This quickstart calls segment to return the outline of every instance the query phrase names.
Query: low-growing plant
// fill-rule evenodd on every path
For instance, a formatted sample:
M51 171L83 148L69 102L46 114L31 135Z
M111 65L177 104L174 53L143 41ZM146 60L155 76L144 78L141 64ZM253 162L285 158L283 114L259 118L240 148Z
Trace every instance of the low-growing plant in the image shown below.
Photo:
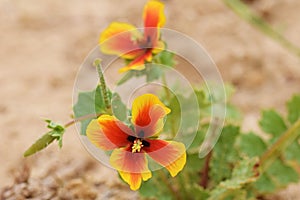
M242 120L242 116L238 109L232 105L230 99L234 92L234 88L228 84L224 86L212 83L208 86L203 82L193 83L192 94L176 85L169 86L168 81L170 70L175 70L178 63L175 53L168 50L168 46L163 37L162 27L165 23L164 6L160 1L149 0L144 9L144 28L140 30L129 24L115 22L111 24L102 33L100 37L100 48L102 53L119 57L124 60L124 65L120 66L119 72L124 73L123 77L116 81L118 86L122 85L139 78L144 78L149 85L159 80L164 86L136 96L130 105L126 105L120 94L107 86L101 60L97 59L93 62L100 80L93 91L79 91L76 103L73 107L74 117L71 121L63 125L56 123L51 120L46 120L49 131L40 138L25 152L23 156L29 156L43 149L56 140L61 148L64 134L67 128L73 124L80 123L80 133L92 147L96 149L92 154L103 152L109 159L110 166L118 171L121 179L129 185L132 190L137 190L143 199L188 199L211 200L256 199L275 192L299 181L300 151L300 95L294 95L287 103L287 111L285 116L273 109L263 111L259 124L261 128L261 133L241 131L240 125ZM213 109L222 110L223 105L227 113L223 115L215 115ZM213 93L209 88L215 88Z

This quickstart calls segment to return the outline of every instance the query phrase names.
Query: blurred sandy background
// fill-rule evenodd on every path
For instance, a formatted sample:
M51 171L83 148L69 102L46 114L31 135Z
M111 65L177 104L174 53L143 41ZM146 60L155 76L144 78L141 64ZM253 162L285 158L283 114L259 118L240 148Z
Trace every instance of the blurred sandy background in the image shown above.
M57 145L52 145L44 151L30 158L24 159L22 155L25 149L46 130L42 118L50 118L62 123L68 121L71 114L73 82L80 65L87 54L97 44L99 33L112 21L130 22L138 26L142 25L142 8L146 1L128 0L89 0L85 1L73 0L60 1L56 0L0 0L0 85L1 89L0 116L1 143L0 148L0 188L21 182L27 178L30 170L31 189L21 184L12 190L29 195L40 193L40 199L75 199L92 199L97 196L101 199L113 199L121 195L125 199L136 198L136 194L128 191L127 187L118 183L117 173L101 165L90 156L81 144L74 126L66 132L63 148L59 151ZM222 73L224 80L233 83L238 89L233 101L244 113L245 118L243 126L244 130L257 129L257 121L260 109L274 107L284 110L285 102L294 93L300 91L300 59L292 54L239 18L219 0L206 1L202 0L166 0L167 27L184 33L192 37L206 48ZM300 0L252 0L249 5L294 43L300 46ZM299 199L300 186L295 185L280 193L281 199Z

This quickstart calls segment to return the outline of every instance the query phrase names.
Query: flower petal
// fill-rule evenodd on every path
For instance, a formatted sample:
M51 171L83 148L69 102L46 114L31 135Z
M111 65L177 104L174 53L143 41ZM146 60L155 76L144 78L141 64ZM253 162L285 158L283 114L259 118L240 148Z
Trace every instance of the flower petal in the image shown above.
M129 135L133 135L132 130L129 128L124 124L116 119L115 117L107 115L102 115L96 120L92 120L88 126L87 129L87 136L90 141L96 146L104 150L110 150L114 149L118 147L123 147L131 143L127 140L127 139Z
M186 151L185 147L183 143L173 141L155 140L148 140L146 141L150 143L149 147L145 147L143 148L148 154L151 158L164 167L168 170L172 177L176 176L183 168L186 162Z
M152 52L153 54L157 54L164 50L165 48L165 43L162 41L157 41L157 42L153 47Z
M150 42L151 46L156 46L156 44L160 37L159 28L163 26L165 23L166 18L164 14L164 4L154 0L152 0L147 3L144 8L143 19L144 17L144 38L145 40Z
M148 164L145 153L133 153L130 151L130 147L126 148L118 149L115 149L112 153L110 158L110 162L113 167L118 170L121 177L125 182L129 184L132 190L136 190L140 187L142 180L145 181L152 177L151 171L149 171L148 166Z
M145 61L150 62L152 59L152 55L151 51L147 51L147 49L144 49L145 52L141 55L136 58L126 66L120 69L119 72L125 72L131 70L141 70L145 69Z
M132 107L132 123L135 125L136 131L137 136L141 138L147 138L152 136L160 132L163 127L163 119L169 112L170 114L170 109L165 106L158 98L158 97L152 94L144 94L144 95L137 97L134 101Z
M100 46L102 52L107 54L118 55L125 59L133 59L139 56L143 53L143 51L139 46L137 42L137 40L138 40L143 37L141 33L137 28L132 25L125 23L112 22L104 31L103 31L101 35L99 40Z
M164 4L160 3L159 1L151 0L145 5L143 14L144 24L145 27L161 27L165 24L166 18L164 14Z

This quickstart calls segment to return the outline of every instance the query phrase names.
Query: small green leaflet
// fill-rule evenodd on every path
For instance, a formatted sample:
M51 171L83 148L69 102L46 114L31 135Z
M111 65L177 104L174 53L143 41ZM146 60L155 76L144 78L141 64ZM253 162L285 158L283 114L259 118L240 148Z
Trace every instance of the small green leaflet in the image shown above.
M162 67L160 65L154 64L150 63L152 64L147 64L146 67L147 72L146 73L146 80L148 83L159 79L162 75L163 74Z
M174 53L170 51L166 50L165 50L161 52L157 55L156 60L157 58L157 63L160 64L161 64L168 67L173 67L176 63L176 61L174 59Z
M238 147L240 151L240 153L244 156L252 157L256 156L260 156L264 153L267 148L267 147L266 143L262 140L262 138L255 134L251 132L247 134L241 134L238 140Z
M81 121L81 133L82 135L86 135L86 129L91 120L95 118L100 114L105 112L105 106L104 101L102 95L100 86L98 85L95 89L91 91L79 92L78 96L78 100L76 104L74 105L73 109L75 117L75 118L79 118L85 116L91 116L91 118L84 120Z
M288 119L291 124L295 123L299 118L300 120L300 95L296 95L289 101L288 101L287 105L288 115Z
M263 193L267 193L272 192L277 189L286 187L287 185L291 183L295 183L299 181L299 176L297 172L291 167L279 159L276 159L268 169L262 175L254 185L254 186L259 192Z
M62 143L63 135L65 131L65 128L61 125L54 122L50 120L44 120L48 123L47 128L49 128L51 130L45 134L40 138L33 144L24 152L24 157L26 157L32 155L41 150L45 148L55 140L57 140L60 148L62 147Z
M298 136L298 140L293 141L290 145L288 145L284 153L285 157L288 161L296 161L300 166L300 149L299 138ZM300 132L300 130L297 131ZM300 133L298 134L299 136L300 134Z
M274 140L278 138L278 137L286 131L287 127L282 117L276 111L272 110L267 110L262 112L262 118L259 123L263 131L267 133L272 134L273 138L271 139Z
M294 95L291 100L287 102L288 117L287 117L290 123L292 124L296 122L296 121L300 119L300 95ZM287 148L285 152L285 156L287 160L290 160L298 162L299 165L300 163L300 138L298 137L297 139L290 144ZM300 133L298 134L299 136L300 134Z

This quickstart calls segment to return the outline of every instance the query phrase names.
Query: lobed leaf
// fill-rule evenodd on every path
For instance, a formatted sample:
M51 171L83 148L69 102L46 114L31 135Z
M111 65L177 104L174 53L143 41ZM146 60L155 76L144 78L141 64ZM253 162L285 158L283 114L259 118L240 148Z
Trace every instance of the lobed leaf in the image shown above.
M158 79L162 76L163 72L162 67L156 64L150 63L152 64L147 64L146 67L146 80L148 83Z
M276 188L275 184L274 183L270 177L267 173L263 173L255 183L253 184L255 189L261 194L268 193L269 193L273 192Z
M295 183L299 181L299 176L297 172L291 167L279 159L276 159L268 169L266 172L269 175L276 186L277 188L281 188L285 187L289 184L291 183Z
M288 129L282 117L276 111L272 110L264 110L262 114L262 118L259 123L263 131L272 135L273 136L273 140L277 138Z
M266 143L262 140L262 138L255 134L251 132L247 134L241 134L238 141L238 147L241 152L239 153L243 154L243 156L253 157L262 155L267 148L267 147Z
M170 51L166 50L165 50L161 52L157 55L157 63L161 64L168 67L173 67L176 63L176 61L174 59L174 53Z
M78 97L77 103L74 105L73 109L75 117L75 118L79 118L85 116L91 116L91 118L87 119L81 121L81 129L80 133L83 135L86 135L86 129L91 120L97 117L100 113L104 113L106 108L105 107L104 101L102 95L101 89L99 85L95 89L91 91L79 92Z
M276 159L272 164L262 175L254 185L254 188L262 194L267 193L271 193L278 189L286 187L287 185L291 183L295 183L299 181L299 176L297 172L291 167L279 159Z
M284 157L289 161L296 161L300 166L300 147L299 140L295 140L297 141L292 142L286 149L284 153Z
M225 181L222 181L216 188L211 191L211 196L210 194L209 200L213 200L217 199L220 200L228 198L226 197L231 197L236 199L242 196L245 197L245 193L240 190L247 184L252 183L256 181L259 175L258 160L257 156L252 158L246 158L236 164L233 170L231 178ZM240 193L242 192L243 194Z

